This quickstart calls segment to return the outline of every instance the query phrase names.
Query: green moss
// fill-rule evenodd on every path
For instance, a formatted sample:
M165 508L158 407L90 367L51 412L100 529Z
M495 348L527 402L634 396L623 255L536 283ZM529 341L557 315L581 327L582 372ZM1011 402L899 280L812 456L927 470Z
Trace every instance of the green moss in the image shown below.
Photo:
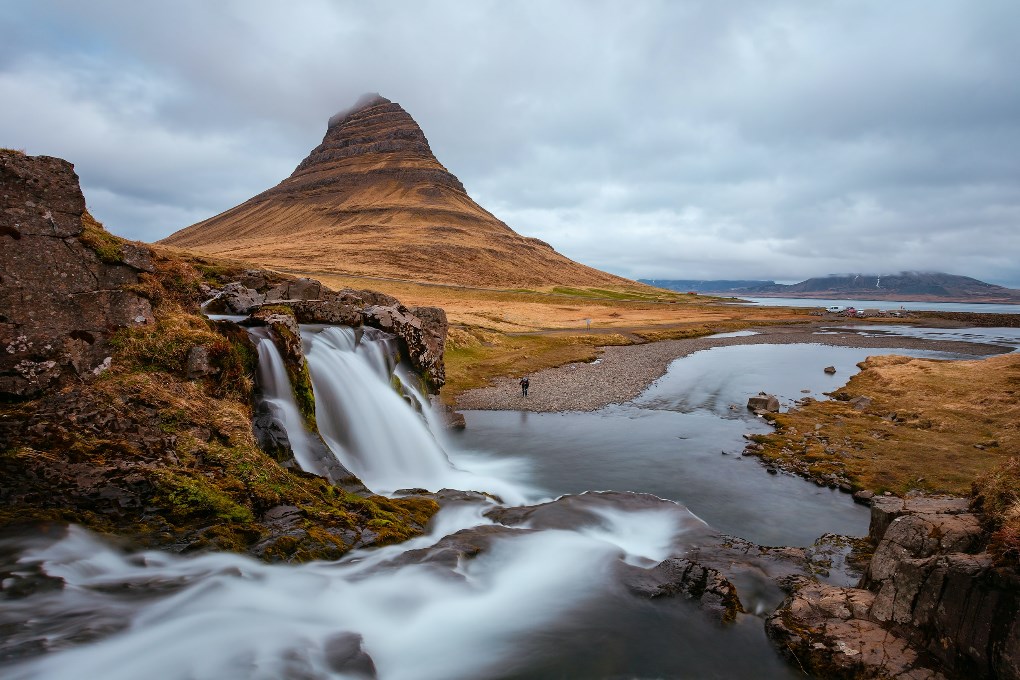
M213 517L230 522L250 522L254 520L251 510L240 505L203 477L197 476L189 476L163 469L155 471L150 480L158 492L155 500L165 507L171 516L177 519L191 519L199 517Z
M101 261L108 264L121 264L125 261L122 249L122 240L106 231L101 224L86 211L82 216L83 232L78 236L81 242L95 252Z

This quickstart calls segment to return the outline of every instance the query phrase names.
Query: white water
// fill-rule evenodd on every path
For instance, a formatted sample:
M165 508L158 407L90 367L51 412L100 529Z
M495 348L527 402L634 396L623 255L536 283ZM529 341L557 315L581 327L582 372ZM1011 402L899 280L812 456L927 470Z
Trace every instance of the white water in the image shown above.
M291 566L269 565L233 554L215 553L186 558L155 551L125 555L77 527L56 543L22 553L21 564L41 563L47 573L65 579L63 593L7 603L0 622L27 620L30 626L52 626L48 642L59 650L81 631L61 622L87 612L100 612L107 626L122 629L95 642L40 656L4 671L8 679L78 680L82 678L125 680L152 677L193 680L243 678L365 678L341 666L330 653L339 636L357 634L382 679L415 680L502 677L512 668L536 663L521 647L521 641L541 631L572 629L583 636L590 623L577 615L579 608L596 607L613 593L613 563L652 564L666 556L681 528L683 513L595 506L589 513L588 528L509 532L496 537L480 557L448 567L436 563L391 565L389 559L433 543L458 529L493 523L482 518L479 507L445 509L435 520L430 534L400 546L359 554L341 562ZM546 640L537 641L541 653L555 653ZM611 620L615 613L606 607L603 615Z
M469 470L454 466L432 432L441 429L429 401L412 382L411 375L396 363L393 338L368 332L359 340L352 328L304 326L301 330L315 395L317 425L324 440L339 461L375 492L387 494L406 488L425 488L432 491L448 488L491 492L510 503L522 503L537 496L521 483L515 483L502 475L514 468L514 460L503 464L496 472L477 466ZM401 391L418 409L412 407L391 382L394 377L400 383ZM429 420L436 428L430 431Z
M254 329L250 332L258 339L257 348L259 359L258 377L264 400L269 404L273 414L286 430L294 457L301 469L315 474L324 475L325 471L312 452L311 441L312 434L306 429L305 423L297 405L283 359L274 343L265 329Z

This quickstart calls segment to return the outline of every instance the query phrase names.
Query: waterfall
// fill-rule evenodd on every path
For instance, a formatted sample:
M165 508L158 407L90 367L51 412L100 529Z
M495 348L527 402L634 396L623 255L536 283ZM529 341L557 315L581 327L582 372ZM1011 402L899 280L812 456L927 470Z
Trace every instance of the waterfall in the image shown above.
M316 406L316 419L321 436L341 464L360 478L369 488L378 493L390 493L407 488L425 488L434 492L444 488L469 489L494 493L509 501L522 502L526 497L521 487L508 481L503 474L477 473L455 466L434 435L441 427L428 398L422 391L415 376L397 361L396 339L375 329L365 329L360 336L350 327L302 325L302 338L310 370Z
M264 400L268 403L273 415L286 431L294 457L302 470L321 475L325 474L324 466L313 451L312 436L306 428L305 423L296 402L282 356L266 329L256 328L249 331L256 340L259 360L258 377Z

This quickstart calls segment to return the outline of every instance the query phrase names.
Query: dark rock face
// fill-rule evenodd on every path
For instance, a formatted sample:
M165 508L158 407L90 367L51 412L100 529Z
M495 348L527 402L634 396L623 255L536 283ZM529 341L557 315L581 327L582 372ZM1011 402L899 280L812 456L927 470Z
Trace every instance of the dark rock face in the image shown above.
M152 270L148 249L126 245L115 254L120 263L107 263L82 240L85 202L71 163L51 157L30 157L14 152L0 152L0 186L3 192L0 207L0 395L0 399L30 398L68 377L87 379L97 375L110 366L109 338L120 328L153 323L150 301L124 287L138 282L139 272Z
M1020 577L1013 571L994 567L984 548L986 540L977 516L968 512L965 498L873 498L871 536L878 544L860 588L839 588L806 582L794 583L794 592L768 620L767 629L778 645L811 672L830 677L942 678L943 671L955 677L1020 678Z
M444 309L432 307L420 307L410 310L402 305L390 306L373 305L365 309L362 314L363 324L392 333L400 339L412 364L426 380L430 392L435 393L445 382L445 366L443 356L448 325Z

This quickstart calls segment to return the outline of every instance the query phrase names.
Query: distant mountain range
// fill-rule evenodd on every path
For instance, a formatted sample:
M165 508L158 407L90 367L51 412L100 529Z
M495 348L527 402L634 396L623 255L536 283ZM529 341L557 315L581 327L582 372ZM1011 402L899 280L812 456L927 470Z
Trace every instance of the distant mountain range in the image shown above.
M752 288L777 285L774 281L758 280L663 280L639 279L639 282L660 288L677 291L686 292L713 293L725 293Z
M850 274L811 278L792 285L780 284L770 281L739 281L643 280L640 282L666 289L754 297L796 297L800 298L966 302L1005 303L1020 304L1020 291L984 282L973 278L938 272L903 272L892 275Z

